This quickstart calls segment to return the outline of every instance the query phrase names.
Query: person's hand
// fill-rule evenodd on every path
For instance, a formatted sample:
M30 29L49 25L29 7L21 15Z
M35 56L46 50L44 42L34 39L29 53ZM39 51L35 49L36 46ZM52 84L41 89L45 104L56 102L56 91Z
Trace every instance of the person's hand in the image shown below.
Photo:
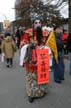
M66 47L66 45L64 45L64 50Z

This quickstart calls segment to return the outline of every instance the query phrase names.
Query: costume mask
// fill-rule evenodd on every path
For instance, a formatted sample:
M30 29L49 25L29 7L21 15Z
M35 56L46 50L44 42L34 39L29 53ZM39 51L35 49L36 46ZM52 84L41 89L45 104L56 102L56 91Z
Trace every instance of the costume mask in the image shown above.
M36 31L37 27L41 27L41 21L39 20L35 20L34 23L34 28Z

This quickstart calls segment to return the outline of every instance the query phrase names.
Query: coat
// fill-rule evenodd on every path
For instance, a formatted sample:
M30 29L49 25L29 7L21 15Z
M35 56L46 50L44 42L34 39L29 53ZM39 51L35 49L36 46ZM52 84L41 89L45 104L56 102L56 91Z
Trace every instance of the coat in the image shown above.
M66 45L68 37L68 33L64 33L66 34L63 34L61 38L64 45L65 44Z
M69 34L67 42L66 47L69 53L70 52L71 54L71 34Z
M62 51L64 47L61 37L61 34L59 34L55 33L56 42L57 46L58 52L62 52Z
M2 53L4 53L6 58L13 58L14 56L14 54L16 50L16 46L14 42L10 36L7 36L2 42L2 47L1 45Z

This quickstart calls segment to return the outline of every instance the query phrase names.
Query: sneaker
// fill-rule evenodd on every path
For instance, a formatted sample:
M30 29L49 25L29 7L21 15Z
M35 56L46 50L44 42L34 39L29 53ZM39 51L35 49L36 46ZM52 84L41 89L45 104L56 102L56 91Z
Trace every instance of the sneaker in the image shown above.
M9 68L9 65L8 64L5 66Z
M60 79L63 80L65 80L65 78Z

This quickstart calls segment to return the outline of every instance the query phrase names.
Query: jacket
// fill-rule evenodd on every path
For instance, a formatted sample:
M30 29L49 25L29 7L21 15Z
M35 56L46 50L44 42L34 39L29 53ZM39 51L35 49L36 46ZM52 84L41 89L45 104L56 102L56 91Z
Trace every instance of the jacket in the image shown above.
M4 53L6 58L13 58L14 54L14 53L16 50L16 46L14 42L10 36L7 36L2 42L2 47L1 45L2 53Z
M68 50L68 52L71 52L71 35L69 35L68 38L67 42L66 47Z
M61 35L59 34L55 34L56 41L58 52L61 52L63 48L63 43L61 39Z

